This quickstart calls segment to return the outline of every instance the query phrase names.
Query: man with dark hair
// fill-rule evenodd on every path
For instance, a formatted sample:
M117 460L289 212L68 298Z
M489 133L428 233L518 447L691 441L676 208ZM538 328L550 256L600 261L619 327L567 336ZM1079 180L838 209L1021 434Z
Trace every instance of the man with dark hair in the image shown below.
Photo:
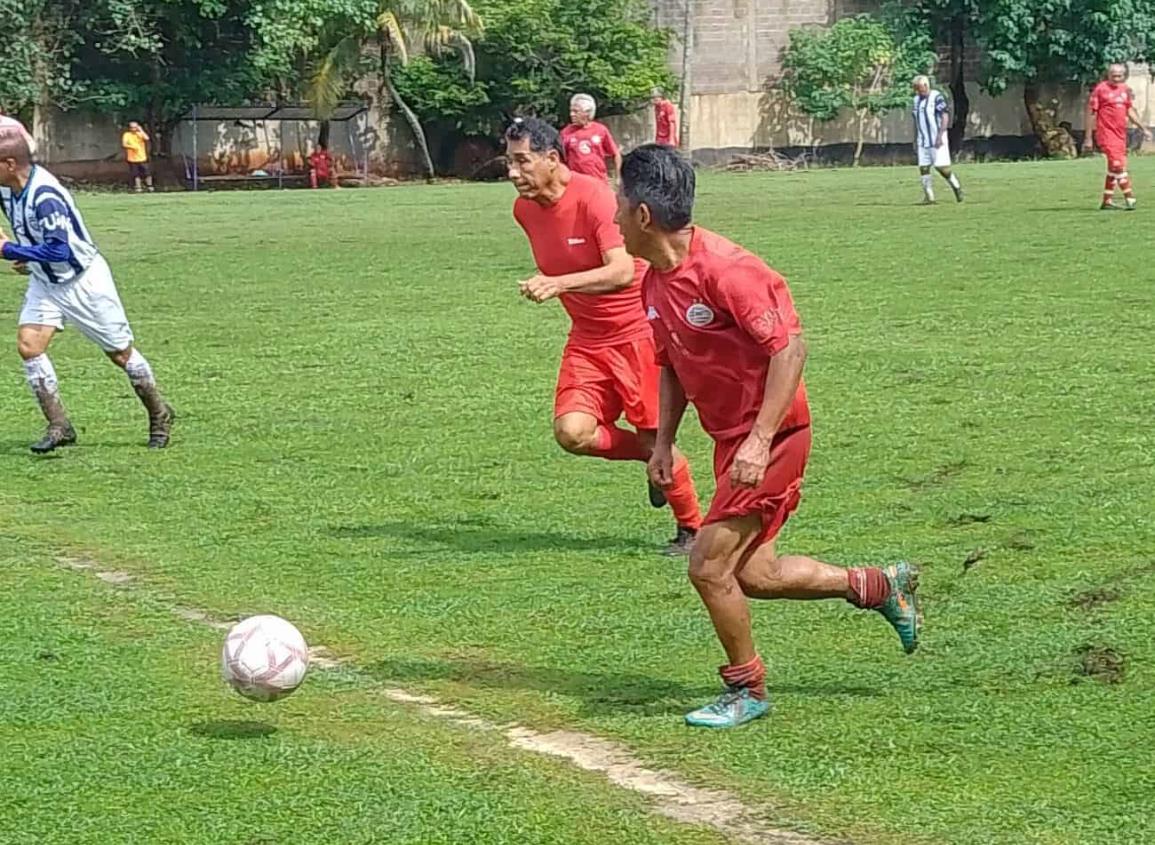
M639 269L624 248L621 234L613 219L616 209L613 192L602 179L571 172L564 163L559 133L546 122L529 117L514 123L506 133L508 176L520 195L514 205L514 216L527 235L539 274L520 283L522 296L539 303L558 297L573 323L562 358L555 396L554 435L559 446L573 454L646 463L650 459L658 420L658 375L653 338L642 307ZM666 552L686 555L702 520L687 460L671 450L668 479L663 490L650 485L650 503L659 508L669 502L677 523L677 533ZM615 425L623 412L633 431Z
M764 666L755 648L747 599L845 599L858 607L876 610L897 630L905 652L913 652L918 645L917 568L909 564L847 569L797 555L778 556L774 538L797 506L811 442L810 415L802 374L806 353L801 327L786 281L752 254L720 236L691 224L695 185L693 166L669 146L645 145L625 156L618 196L618 219L628 252L651 263L642 288L662 367L659 429L649 467L653 484L670 485L675 437L688 402L694 403L702 425L715 442L716 493L691 554L689 576L708 610L729 662L719 670L727 689L714 702L685 716L689 725L732 728L764 715L768 709Z
M173 414L159 391L151 366L134 345L134 338L109 267L92 240L70 193L43 167L33 164L24 134L14 128L0 128L0 201L13 230L13 241L0 232L0 256L30 277L19 321L17 344L29 384L49 425L43 437L30 448L41 454L76 443L76 434L60 397L56 373L47 351L53 336L67 324L73 324L81 334L96 343L125 374L149 415L149 448L164 448L169 443Z

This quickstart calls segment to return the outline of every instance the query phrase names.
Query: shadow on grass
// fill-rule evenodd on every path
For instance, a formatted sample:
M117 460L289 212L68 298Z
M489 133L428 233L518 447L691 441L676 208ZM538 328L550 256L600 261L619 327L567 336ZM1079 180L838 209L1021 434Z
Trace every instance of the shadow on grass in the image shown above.
M578 699L583 702L582 715L632 715L659 716L680 715L703 704L721 691L720 685L715 683L689 684L637 674L587 672L547 666L527 666L465 658L447 659L398 657L380 661L367 667L368 672L380 680L406 685L432 681L447 681L473 688L539 692L544 694ZM884 694L875 688L844 685L770 685L771 693L829 697L841 696L876 697Z
M388 522L375 524L338 526L332 529L332 536L345 539L395 539L429 548L452 549L458 552L474 554L568 551L574 552L593 551L628 553L658 552L661 537L634 537L607 535L585 536L563 532L549 532L462 521L445 524L435 524L411 522Z
M267 723L256 721L234 720L219 720L202 722L192 725L189 731L194 735L203 738L225 740L244 740L264 738L276 733L277 728Z

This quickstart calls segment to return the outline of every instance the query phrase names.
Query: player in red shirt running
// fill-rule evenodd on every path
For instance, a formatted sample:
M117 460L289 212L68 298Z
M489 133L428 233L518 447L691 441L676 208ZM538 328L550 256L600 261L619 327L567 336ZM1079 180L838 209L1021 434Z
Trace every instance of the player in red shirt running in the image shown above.
M652 335L642 304L638 264L627 253L615 221L615 195L604 181L573 172L564 164L558 131L543 121L531 118L516 122L506 133L509 178L519 192L513 215L528 237L539 274L521 283L522 296L539 303L558 297L573 323L561 362L555 397L554 438L569 453L609 459L649 462L658 422L658 372ZM671 459L671 477L662 489L650 484L650 503L659 508L669 502L677 523L677 535L667 550L669 554L687 554L702 520L687 460L678 452ZM636 432L615 425L623 413Z
M1127 210L1134 210L1136 206L1131 181L1127 172L1127 133L1129 121L1142 130L1146 140L1152 140L1152 133L1144 126L1133 104L1133 94L1126 84L1127 68L1124 64L1114 64L1109 67L1107 80L1097 84L1090 96L1085 117L1086 133L1083 147L1087 151L1092 150L1092 140L1107 157L1107 174L1100 210L1113 210L1118 208L1113 201L1116 185L1123 191Z
M678 147L678 138L676 128L677 119L674 105L664 97L662 89L655 87L652 91L651 101L654 107L655 124L656 128L655 143L674 147Z
M606 158L614 159L614 173L620 173L622 155L612 135L606 126L594 120L596 113L596 103L593 97L587 94L578 94L571 97L570 114L571 123L561 130L561 139L565 162L573 172L591 176L608 181Z
M811 443L810 416L802 374L806 353L801 326L786 281L755 256L722 237L691 224L695 179L691 164L668 146L644 145L625 157L618 197L618 221L630 253L651 263L642 288L662 367L660 424L649 468L654 484L670 484L675 437L688 402L695 404L701 424L715 442L716 493L690 556L690 578L709 612L729 663L719 669L726 689L716 701L685 716L691 726L734 727L764 715L768 709L764 666L754 646L747 599L844 599L859 607L878 610L897 631L907 654L918 644L917 568L905 562L883 568L843 568L798 555L778 555L774 538L797 505Z

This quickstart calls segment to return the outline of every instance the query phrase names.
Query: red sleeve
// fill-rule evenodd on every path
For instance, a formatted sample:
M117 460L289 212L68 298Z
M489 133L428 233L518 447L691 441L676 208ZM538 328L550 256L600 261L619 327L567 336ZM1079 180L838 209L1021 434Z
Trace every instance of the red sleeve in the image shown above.
M604 132L603 145L606 156L612 157L618 153L619 149L609 129L603 126Z
M664 343L654 332L655 360L659 367L668 367L672 366L669 359L667 349Z
M615 220L617 209L616 197L608 185L591 179L594 188L586 198L587 225L598 246L600 254L604 255L612 249L624 247L624 239Z
M770 355L778 354L787 346L791 336L801 334L801 325L785 280L755 257L748 256L727 267L724 276L716 279L712 287L717 303L730 313L739 327L754 340Z

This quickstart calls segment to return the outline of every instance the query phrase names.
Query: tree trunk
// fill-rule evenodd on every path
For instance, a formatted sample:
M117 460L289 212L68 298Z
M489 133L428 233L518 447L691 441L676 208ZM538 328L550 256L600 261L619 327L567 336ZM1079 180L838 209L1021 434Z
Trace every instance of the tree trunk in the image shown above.
M965 136L970 104L965 84L965 45L966 19L963 14L957 14L950 20L950 87L953 104L953 111L951 125L948 134L948 142L953 155L958 156Z
M857 140L853 160L853 167L859 166L860 161L864 145L866 128L866 124L869 114L867 110L863 109L858 112L857 129Z
M401 97L394 84L391 72L391 64L387 45L382 42L381 59L381 71L383 84L392 101L403 114L413 133L423 159L427 180L433 180L436 175L424 130L418 117Z
M1073 158L1077 157L1077 150L1073 138L1066 128L1058 125L1055 114L1040 102L1040 91L1038 81L1027 81L1024 86L1024 103L1034 131L1045 156L1052 157Z
M679 101L679 146L685 155L690 156L692 151L691 142L692 75L693 41L694 22L693 15L693 0L683 0L684 4L681 39L682 43L681 86Z

